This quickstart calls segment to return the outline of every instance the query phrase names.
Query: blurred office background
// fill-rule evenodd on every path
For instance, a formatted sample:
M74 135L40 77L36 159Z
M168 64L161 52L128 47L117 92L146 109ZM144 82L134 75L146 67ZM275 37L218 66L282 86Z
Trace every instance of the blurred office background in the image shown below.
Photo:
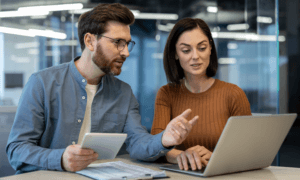
M245 91L251 105L252 112L272 114L283 113L300 113L300 90L298 90L298 79L300 75L297 70L300 64L299 58L300 40L299 0L160 0L63 0L0 0L0 144L0 177L14 173L12 169L7 165L7 158L4 149L17 105L23 88L31 74L42 69L71 61L75 56L80 56L81 52L77 32L77 22L80 15L100 3L111 3L116 2L124 4L132 10L136 18L135 24L131 26L132 38L137 44L123 66L121 75L117 77L130 84L140 104L140 111L142 118L142 123L150 131L153 117L155 96L158 89L167 83L162 61L164 46L170 30L179 19L186 17L202 18L210 27L217 47L219 62L219 69L215 78L238 85ZM283 145L280 151L280 166L300 167L300 160L299 119L297 119Z

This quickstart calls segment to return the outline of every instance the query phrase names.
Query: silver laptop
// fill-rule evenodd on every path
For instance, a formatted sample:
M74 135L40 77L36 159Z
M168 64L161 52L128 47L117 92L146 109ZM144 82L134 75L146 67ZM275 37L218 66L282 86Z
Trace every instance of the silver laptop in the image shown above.
M283 142L295 120L298 114L277 114L279 115L247 116L234 116L229 118L220 137L211 157L205 169L196 171L189 170L189 171L180 170L177 164L172 165L160 166L161 169L185 173L205 177L238 172L263 168L270 166L273 161Z

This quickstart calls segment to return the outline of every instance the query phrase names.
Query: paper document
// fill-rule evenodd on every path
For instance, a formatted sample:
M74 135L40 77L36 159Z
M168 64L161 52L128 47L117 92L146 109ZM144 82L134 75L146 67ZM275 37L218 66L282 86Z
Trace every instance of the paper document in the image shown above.
M140 166L123 163L122 161L114 161L116 162L111 162L96 164L92 164L90 165L86 168L80 171L75 172L77 173L94 179L101 180L119 180L130 179L151 179L154 177L159 178L167 177L165 171L155 171L151 169L145 168Z

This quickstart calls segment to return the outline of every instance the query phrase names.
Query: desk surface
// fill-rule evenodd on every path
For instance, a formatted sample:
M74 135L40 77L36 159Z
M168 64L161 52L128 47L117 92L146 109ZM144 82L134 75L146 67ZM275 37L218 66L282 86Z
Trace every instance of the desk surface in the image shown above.
M217 176L206 178L202 178L208 180L228 180L226 179L235 180L255 180L259 179L278 180L284 179L287 180L298 180L300 177L300 168L278 167L274 166L270 166L270 167L258 170L237 173ZM60 179L67 180L90 180L90 178L85 177L75 173L54 171L37 171L18 175L8 176L0 179L11 180L56 180ZM116 159L112 160L99 160L94 162L97 163L113 161L122 161L129 164L137 165L155 170L162 171L158 167L164 164L141 162L135 160L129 159L129 155L120 155ZM187 179L192 180L197 179L201 179L201 177L194 176L177 173L169 171L166 171L166 173L170 178L166 179L178 180Z

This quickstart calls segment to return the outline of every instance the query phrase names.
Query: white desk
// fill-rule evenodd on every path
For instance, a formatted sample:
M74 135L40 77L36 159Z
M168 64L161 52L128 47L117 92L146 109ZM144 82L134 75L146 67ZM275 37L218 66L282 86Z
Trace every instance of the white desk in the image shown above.
M166 179L166 180L170 179L175 180L197 180L201 179L212 180L271 180L300 180L300 168L279 167L273 166L264 169L244 172L225 175L216 176L207 178L203 178L169 171L166 171L166 173L170 178ZM1 178L7 180L80 180L89 180L89 178L74 173L53 171L37 171L18 175L9 176ZM158 167L164 164L141 162L135 160L129 159L129 155L122 155L111 161L122 161L125 163L137 165L155 170L162 171ZM99 160L94 163L107 162L109 160Z

